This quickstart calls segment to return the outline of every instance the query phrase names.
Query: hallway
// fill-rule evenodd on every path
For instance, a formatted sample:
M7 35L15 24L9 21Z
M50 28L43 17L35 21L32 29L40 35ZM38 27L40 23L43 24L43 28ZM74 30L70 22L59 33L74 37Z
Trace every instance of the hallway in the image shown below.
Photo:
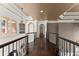
M24 3L26 4L22 3L10 3L12 4L6 3L8 4L3 3L3 5L1 2L0 7L0 56L79 56L79 20L78 22L79 18L79 4L69 3L65 4L67 3L44 3L46 4L42 3L28 3L30 4ZM65 10L69 9L68 10L68 11ZM31 7L28 7L29 6Z
M48 42L46 41L45 43L45 38L41 37L43 38L39 37L41 38L36 39L35 43L33 42L29 44L29 56L57 56L57 52L58 50L55 44L51 43L52 42Z

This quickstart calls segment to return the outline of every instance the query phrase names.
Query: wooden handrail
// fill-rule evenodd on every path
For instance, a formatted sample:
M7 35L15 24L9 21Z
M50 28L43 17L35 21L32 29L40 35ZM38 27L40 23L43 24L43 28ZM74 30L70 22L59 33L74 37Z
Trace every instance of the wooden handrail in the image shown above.
M61 36L60 37L58 33L54 33L48 32L46 33L53 34L58 34L58 38L58 39L62 39L66 41L75 45L79 46L79 43L73 41L62 37Z
M33 34L37 32L28 32L30 33L26 33L29 34Z
M64 40L77 46L79 46L79 43L73 41L65 38L59 36L59 37L57 38L62 39Z
M66 38L61 37L60 34L56 33L47 32L47 36L48 38L46 39L50 39L49 38L50 33L52 35L56 35L56 45L59 50L59 53L57 53L63 56L68 56L68 52L69 54L70 57L72 52L74 57L76 54L76 47L74 46L78 46L79 48L79 43L76 42L68 39ZM61 47L59 44L61 43ZM73 52L70 51L73 50ZM61 39L61 42L60 41ZM72 44L72 45L71 46L71 44ZM71 47L72 47L72 48L71 49Z
M2 48L10 44L22 39L27 37L29 36L23 36L23 37L10 41L0 45L0 48Z
M48 32L46 32L49 34L59 34L57 33Z

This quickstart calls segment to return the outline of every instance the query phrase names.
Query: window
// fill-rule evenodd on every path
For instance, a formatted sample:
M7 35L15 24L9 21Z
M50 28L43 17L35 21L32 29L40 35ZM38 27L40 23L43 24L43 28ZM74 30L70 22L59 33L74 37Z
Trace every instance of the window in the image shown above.
M8 17L3 17L5 16L1 17L0 22L0 33L3 34L7 33L8 31Z
M11 23L12 29L12 33L16 33L16 21L14 19Z

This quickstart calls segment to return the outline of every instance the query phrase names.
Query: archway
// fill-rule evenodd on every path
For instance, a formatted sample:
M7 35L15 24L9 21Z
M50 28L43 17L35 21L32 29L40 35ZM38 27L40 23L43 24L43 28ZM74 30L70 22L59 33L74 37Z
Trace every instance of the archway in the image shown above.
M45 33L45 28L44 24L40 24L40 37L44 37Z
M34 24L32 22L28 24L28 33L33 32L34 32Z
M13 19L11 24L12 28L12 33L16 33L16 21L14 20Z
M34 40L34 32L33 34L34 30L34 23L30 22L28 25L28 31L29 35L28 33L29 41L29 42L33 42Z

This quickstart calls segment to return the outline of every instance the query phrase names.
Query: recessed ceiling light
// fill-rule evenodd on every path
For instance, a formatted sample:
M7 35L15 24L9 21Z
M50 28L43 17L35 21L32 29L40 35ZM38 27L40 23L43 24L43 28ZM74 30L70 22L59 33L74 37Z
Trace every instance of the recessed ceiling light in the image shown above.
M43 13L45 11L41 10L40 12Z

